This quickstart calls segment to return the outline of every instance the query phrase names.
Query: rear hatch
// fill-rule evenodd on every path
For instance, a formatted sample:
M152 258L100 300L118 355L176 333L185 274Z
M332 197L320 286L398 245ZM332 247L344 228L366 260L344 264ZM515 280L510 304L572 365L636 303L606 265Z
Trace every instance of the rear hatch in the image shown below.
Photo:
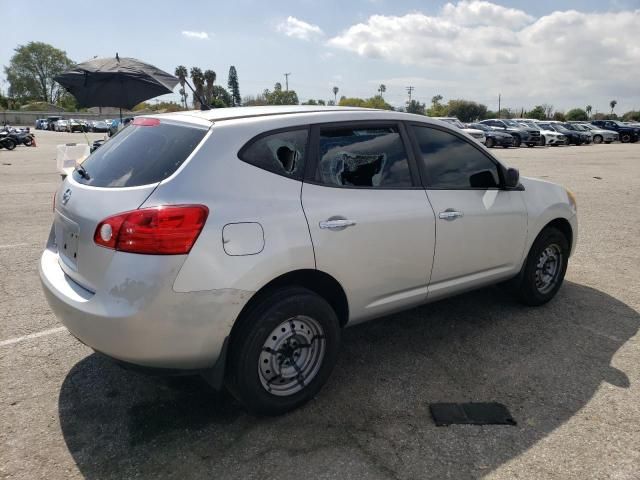
M54 223L55 241L59 255L59 263L66 274L83 287L94 292L100 288L102 279L116 251L94 243L94 234L99 223L110 216L138 209L161 182L175 173L183 163L196 153L212 123L197 120L193 123L162 118L138 117L134 122L109 139L82 163L82 168L75 171L64 182L56 194Z

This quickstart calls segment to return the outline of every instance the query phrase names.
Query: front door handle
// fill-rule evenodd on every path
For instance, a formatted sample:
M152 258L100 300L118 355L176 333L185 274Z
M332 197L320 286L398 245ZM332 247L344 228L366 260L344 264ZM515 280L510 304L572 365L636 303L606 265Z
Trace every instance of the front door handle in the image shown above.
M328 220L319 222L320 229L331 229L335 230L339 229L343 229L347 227L356 225L355 221L344 219L332 219Z
M441 219L449 221L455 220L457 218L463 217L463 213L455 210L453 209L448 209L444 211L439 213L438 216Z

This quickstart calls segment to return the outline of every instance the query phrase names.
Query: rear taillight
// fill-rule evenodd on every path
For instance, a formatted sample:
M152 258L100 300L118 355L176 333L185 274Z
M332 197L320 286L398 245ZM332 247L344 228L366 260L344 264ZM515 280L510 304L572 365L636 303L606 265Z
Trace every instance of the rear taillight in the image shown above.
M141 209L123 213L109 217L98 224L94 236L95 243L103 247L125 252L144 254L168 255L177 254L188 254L198 237L206 221L209 211L207 207L202 205L171 205Z

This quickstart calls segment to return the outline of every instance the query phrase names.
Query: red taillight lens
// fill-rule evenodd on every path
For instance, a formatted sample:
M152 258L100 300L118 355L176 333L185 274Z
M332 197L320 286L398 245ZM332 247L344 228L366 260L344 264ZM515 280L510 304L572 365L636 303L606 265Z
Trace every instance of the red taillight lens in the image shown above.
M167 255L176 254L188 254L198 237L206 221L209 211L207 207L202 205L178 205L147 208L123 213L108 218L99 223L93 236L95 243L101 246L125 252L147 254Z

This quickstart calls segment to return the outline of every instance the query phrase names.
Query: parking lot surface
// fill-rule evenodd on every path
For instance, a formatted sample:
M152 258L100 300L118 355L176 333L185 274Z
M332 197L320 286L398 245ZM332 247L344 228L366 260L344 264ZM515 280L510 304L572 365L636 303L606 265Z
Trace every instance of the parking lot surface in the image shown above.
M245 413L228 395L214 392L200 379L147 377L119 368L73 339L50 312L39 285L37 262L51 226L53 193L61 180L55 169L55 144L84 140L84 135L36 131L38 147L0 152L0 478L20 479L227 478L332 478L543 479L640 479L640 144L618 144L575 147L493 150L496 155L525 174L563 184L577 194L580 229L576 254L570 261L565 284L551 304L536 309L520 306L496 286L346 329L340 359L332 377L316 399L300 409L280 418L255 418ZM507 405L518 424L514 426L435 426L428 411L430 402L498 401Z

